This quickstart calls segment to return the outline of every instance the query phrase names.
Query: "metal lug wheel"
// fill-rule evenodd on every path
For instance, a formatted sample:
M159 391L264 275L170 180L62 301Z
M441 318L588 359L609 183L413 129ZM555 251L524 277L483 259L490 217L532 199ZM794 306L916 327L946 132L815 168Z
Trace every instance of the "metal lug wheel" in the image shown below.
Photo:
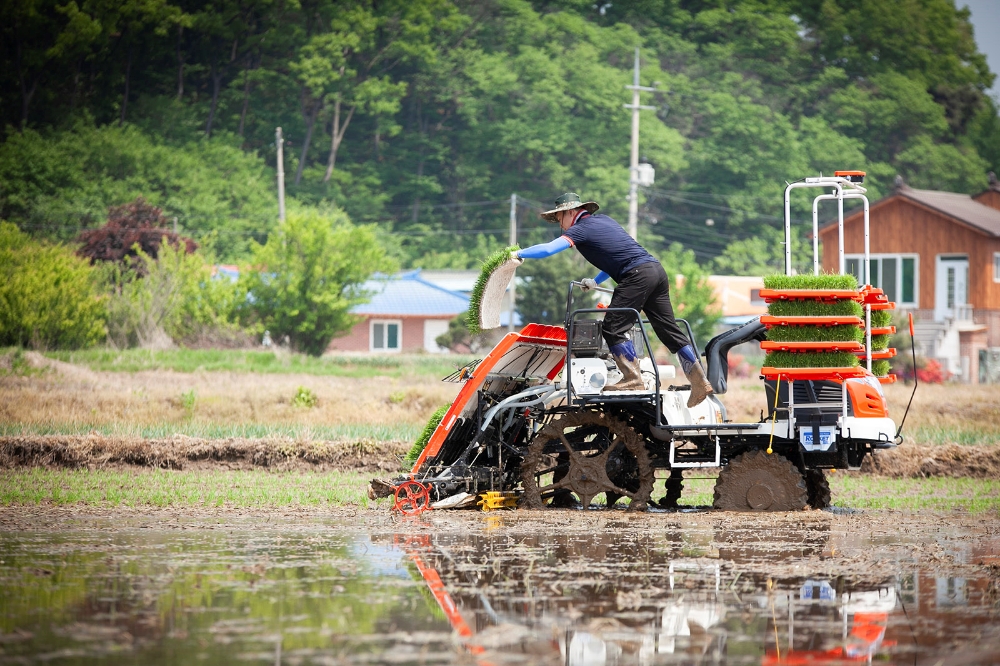
M829 482L822 469L807 469L804 475L807 489L809 506L815 509L820 509L827 508L831 505L832 497Z
M682 494L683 488L683 469L670 469L670 475L665 481L665 486L666 494L658 501L654 503L661 509L677 509L679 500Z
M776 453L768 454L762 450L754 450L737 456L720 472L714 491L714 506L718 509L737 511L796 511L804 509L808 500L806 481L797 468L786 458Z
M575 496L581 506L587 509L597 494L605 493L608 508L623 496L631 499L629 510L645 510L652 490L653 472L643 440L638 433L622 421L601 412L576 412L563 415L553 420L536 435L521 465L525 504L531 508L544 508L550 499L552 505L565 505L567 497Z

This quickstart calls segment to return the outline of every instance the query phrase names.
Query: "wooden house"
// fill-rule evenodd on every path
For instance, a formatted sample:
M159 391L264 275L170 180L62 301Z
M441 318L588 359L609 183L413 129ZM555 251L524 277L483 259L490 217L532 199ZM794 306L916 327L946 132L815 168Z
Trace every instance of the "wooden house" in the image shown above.
M912 311L917 322L917 350L925 356L940 359L948 371L961 381L976 382L989 379L996 370L989 367L990 361L1000 355L1000 185L991 173L989 189L975 196L941 191L913 189L900 182L892 194L870 205L871 284L883 289L901 312ZM844 236L847 269L863 280L864 225L862 211L858 210L845 217ZM823 250L822 266L825 271L837 271L837 224L835 219L819 229Z

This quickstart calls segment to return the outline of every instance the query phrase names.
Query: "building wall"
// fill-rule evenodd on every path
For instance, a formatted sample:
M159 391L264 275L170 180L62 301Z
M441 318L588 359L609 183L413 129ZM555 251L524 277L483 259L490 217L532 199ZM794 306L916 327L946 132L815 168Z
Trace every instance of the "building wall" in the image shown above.
M401 351L407 353L425 351L424 339L425 321L448 321L453 317L438 317L432 318L408 316L404 317L388 315L381 316L367 316L365 320L355 325L346 335L333 339L328 347L327 351L337 351L370 352L370 323L372 319L380 321L399 321L401 325Z
M982 204L998 210L1000 210L1000 190L990 189L974 196L973 199Z
M963 254L969 257L969 302L978 309L1000 310L1000 283L993 282L993 252L1000 252L1000 240L956 222L937 212L901 197L897 196L876 204L870 211L870 246L872 254L893 253L919 253L919 308L924 309L934 308L936 257L943 254ZM859 212L845 219L845 252L849 254L864 253L864 233L863 214ZM838 258L837 225L830 225L819 233L823 244L823 270L836 271Z

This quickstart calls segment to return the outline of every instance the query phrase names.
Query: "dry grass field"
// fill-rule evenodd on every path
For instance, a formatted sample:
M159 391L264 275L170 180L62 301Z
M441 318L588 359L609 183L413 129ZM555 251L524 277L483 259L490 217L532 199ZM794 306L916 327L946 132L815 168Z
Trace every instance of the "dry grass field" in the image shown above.
M366 438L386 440L412 440L435 409L453 399L461 385L440 381L442 365L428 366L425 357L401 358L396 367L381 374L377 367L357 376L223 370L183 372L167 369L128 371L99 370L26 352L19 372L12 371L10 351L0 361L0 434L84 434L94 431L104 435L163 437L179 434L201 437L259 437L277 435L309 439ZM952 384L920 385L902 433L910 444L1000 444L1000 404L995 387ZM753 377L731 379L729 392L722 398L732 421L758 421L766 405L762 381ZM885 386L892 417L900 422L913 386L899 383ZM301 388L316 398L313 407L295 399Z
M28 353L24 354L33 371L0 377L0 426L6 434L29 433L86 433L94 429L103 434L145 436L167 436L177 433L199 436L261 436L278 433L330 439L339 435L402 439L416 434L436 408L454 398L460 385L441 382L439 378L421 375L356 377L217 371L178 372L171 370L147 370L135 372L98 371ZM313 407L295 399L301 387L316 397Z

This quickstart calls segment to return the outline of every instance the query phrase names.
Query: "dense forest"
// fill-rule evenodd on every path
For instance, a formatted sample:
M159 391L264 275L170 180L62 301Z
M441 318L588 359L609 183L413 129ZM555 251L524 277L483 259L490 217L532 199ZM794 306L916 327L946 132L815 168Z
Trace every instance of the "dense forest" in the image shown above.
M661 252L677 242L717 272L762 272L781 255L776 240L784 181L842 168L866 169L874 199L890 191L897 173L913 186L973 193L985 187L988 170L1000 171L1000 126L996 102L984 93L994 79L976 45L968 14L947 0L503 0L13 0L0 5L1 68L0 216L31 235L66 240L105 222L108 209L142 196L222 261L242 261L276 227L276 127L282 127L289 210L345 210L353 223L376 225L391 256L403 267L468 267L506 241L511 193L518 193L521 242L551 237L553 230L536 217L539 207L567 189L595 199L624 223L627 207L630 114L626 109L635 46L641 47L641 84L656 89L643 95L640 154L657 169L656 185L642 190L639 239Z

